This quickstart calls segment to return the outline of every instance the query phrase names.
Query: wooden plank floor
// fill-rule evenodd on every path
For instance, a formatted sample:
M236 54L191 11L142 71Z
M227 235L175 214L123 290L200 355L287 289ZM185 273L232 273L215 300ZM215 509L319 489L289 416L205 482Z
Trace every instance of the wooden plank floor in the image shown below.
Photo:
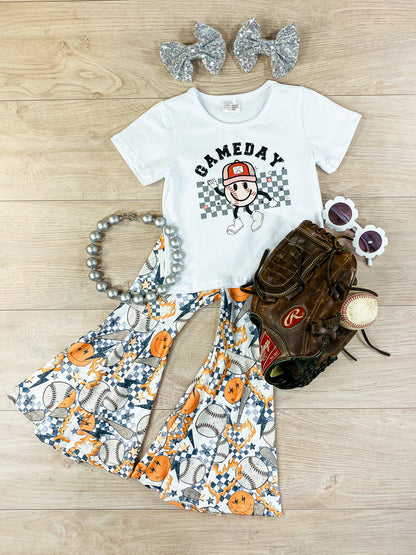
M225 554L230 552L270 554L412 554L416 552L415 415L416 248L415 243L416 193L414 175L416 144L416 4L409 0L257 1L242 0L198 2L190 0L46 1L0 0L0 231L2 239L0 253L0 554L87 554ZM160 62L157 46L163 39L191 42L194 21L202 21L222 31L229 51L220 75L212 77L198 64L193 84L206 93L220 94L253 90L272 76L267 58L261 56L251 74L243 74L232 54L232 42L241 24L255 15L266 37L270 38L283 26L295 20L302 41L297 65L282 82L309 87L364 115L345 159L333 175L318 170L324 200L339 194L354 198L362 223L373 223L385 228L390 241L385 254L370 268L359 260L359 283L380 292L380 314L370 333L376 344L392 352L389 360L366 348L357 336L349 346L359 360L356 364L342 357L311 385L299 391L276 391L278 461L283 513L280 519L219 517L178 510L142 486L68 459L34 438L31 424L10 405L5 392L105 318L115 304L96 292L86 277L84 248L95 221L117 210L161 211L162 183L142 188L109 139L157 101L184 92L189 85L173 80ZM174 344L144 447L149 444L208 353L214 338L219 303L197 313ZM118 233L108 238L106 268L121 283L133 278L156 238L155 229L121 225Z

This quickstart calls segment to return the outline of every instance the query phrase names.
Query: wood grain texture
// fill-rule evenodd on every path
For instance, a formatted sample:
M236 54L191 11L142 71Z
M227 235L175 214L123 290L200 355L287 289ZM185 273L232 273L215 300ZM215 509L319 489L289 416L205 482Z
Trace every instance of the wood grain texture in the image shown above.
M42 555L46 554L60 555L71 549L83 552L117 555L141 552L147 555L189 555L197 552L202 555L226 555L235 551L238 537L238 552L243 554L294 555L302 554L315 555L352 554L379 555L380 551L391 554L414 553L414 541L412 530L414 523L414 513L408 510L390 510L384 508L378 511L366 510L337 510L333 511L317 510L290 510L276 520L257 517L239 519L226 515L218 518L212 515L201 515L191 512L185 515L178 509L168 512L161 510L148 511L103 509L96 511L83 510L35 511L10 511L0 519L0 534L3 540L4 553Z
M416 431L416 409L292 409L276 411L279 478L283 509L395 509L416 509L416 491L411 482L416 461L414 446ZM167 504L159 499L158 495L132 480L125 480L89 465L79 464L65 457L33 436L33 425L16 411L4 411L0 422L0 441L9 448L1 454L7 471L0 475L1 498L0 508L21 509L87 509L111 508L164 509ZM144 454L171 413L166 410L154 410L149 431L143 449Z
M282 408L367 408L415 407L414 394L416 383L416 375L412 358L416 328L416 307L382 306L376 322L367 332L374 344L391 352L391 358L384 357L367 347L359 334L350 343L349 349L359 360L354 363L341 352L337 361L322 375L305 388L294 391L276 391L277 407ZM31 311L3 311L0 323L0 337L5 348L0 351L0 409L11 410L12 405L5 395L11 388L43 366L59 352L78 340L81 336L101 323L108 314L104 311L89 311L53 310ZM211 306L197 312L174 341L158 395L156 407L172 410L208 355L214 340L219 310L219 301ZM410 323L403 330L403 319Z
M5 243L0 254L0 302L4 310L40 309L47 308L66 309L70 308L87 309L107 308L111 310L114 305L105 295L98 294L89 280L85 248L89 241L89 234L95 227L97 221L117 210L128 211L161 213L158 201L111 202L107 201L85 202L60 201L52 202L11 202L3 203L3 217L0 222L0 233ZM416 209L416 198L389 199L371 198L371 202L357 201L360 222L373 223L385 229L389 240L385 254L375 260L372 267L366 266L363 259L359 260L358 276L360 285L376 290L380 296L380 304L395 305L414 304L410 292L416 289L416 243L412 234ZM103 271L113 278L113 283L122 283L134 279L158 236L156 228L138 224L126 223L111 231L103 244Z
M245 554L414 554L416 549L415 518L415 342L416 189L413 178L416 155L416 71L416 5L408 0L316 0L271 2L170 0L152 3L141 0L38 1L0 0L0 411L0 553L10 555L80 553L101 554L226 554L236 551ZM215 517L177 509L140 484L70 460L34 437L32 424L16 411L6 396L7 391L99 323L115 308L115 303L96 293L87 278L85 245L97 220L119 210L161 212L162 182L143 188L109 139L159 100L183 93L191 85L173 80L160 61L157 44L168 39L192 43L194 21L202 21L221 31L227 43L227 57L220 75L214 78L196 61L194 86L207 93L222 94L253 90L272 77L268 58L261 56L252 72L244 75L232 53L233 40L241 24L255 15L265 38L272 38L281 27L295 20L301 39L299 60L282 83L306 86L363 115L345 159L335 173L329 175L317 168L324 201L340 193L356 201L360 224L372 223L385 228L390 241L385 253L370 268L359 259L358 284L379 292L380 313L369 334L376 345L393 353L388 359L368 349L357 335L348 346L360 361L353 363L341 354L338 361L307 387L297 391L275 391L278 461L283 514L279 519ZM147 449L210 350L216 330L219 302L197 313L174 342L143 448ZM109 233L104 245L104 268L120 285L133 279L158 236L155 229L132 224Z
M93 102L85 100L0 102L0 146L3 150L3 162L0 166L0 200L110 200L133 199L162 201L161 181L143 188L110 139L163 97L150 99L118 99ZM416 108L413 96L331 96L332 100L363 115L349 149L338 170L330 175L317 168L323 194L331 197L345 192L357 199L361 197L399 197L413 195L415 190L413 175L416 146L414 127ZM238 90L250 90L259 84L250 87L244 80ZM327 94L324 87L314 87L319 92Z
M347 4L342 0L323 2L317 0L295 3L289 0L279 2L278 13L274 14L275 4L269 0L256 2L255 11L250 0L240 0L237 10L234 3L215 0L201 4L192 0L177 0L152 6L145 0L136 1L74 2L1 2L2 42L4 48L0 49L0 63L4 80L0 97L5 100L59 98L122 98L131 97L150 98L174 95L184 91L188 85L173 81L159 59L158 44L163 41L175 40L185 43L194 43L193 28L195 21L201 21L218 29L226 40L228 55L219 78L212 76L197 63L196 81L209 92L220 93L234 92L243 84L249 88L270 76L270 62L262 56L250 74L244 75L232 53L232 44L241 25L255 14L262 28L263 37L274 38L281 27L295 21L301 38L300 54L296 67L282 82L303 84L312 88L317 82L329 94L414 94L416 90L416 76L414 70L415 16L414 5L410 0L376 1L350 0Z

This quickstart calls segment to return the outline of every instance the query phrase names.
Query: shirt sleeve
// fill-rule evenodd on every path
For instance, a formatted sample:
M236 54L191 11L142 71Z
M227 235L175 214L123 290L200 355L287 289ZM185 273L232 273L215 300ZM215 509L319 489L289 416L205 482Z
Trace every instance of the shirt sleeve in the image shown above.
M166 105L161 101L149 109L117 134L111 137L111 140L135 175L143 185L148 185L157 181L166 175L173 152L173 142L172 138L173 130Z
M343 107L324 96L310 89L303 87L303 108L302 112L303 124L306 136L313 153L315 161L326 173L333 173L339 166L347 151L359 122L361 118L361 114Z

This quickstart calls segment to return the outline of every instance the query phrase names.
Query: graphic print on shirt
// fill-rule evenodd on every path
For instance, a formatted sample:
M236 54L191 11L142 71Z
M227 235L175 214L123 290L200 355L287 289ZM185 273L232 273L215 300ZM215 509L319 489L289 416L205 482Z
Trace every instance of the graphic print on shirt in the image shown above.
M273 169L267 171L259 171L253 163L237 155L254 155L254 144L246 142L244 153L241 149L241 143L233 143L232 153L237 157L222 168L221 177L216 178L207 176L210 168L224 158L232 156L227 145L216 149L219 161L208 154L204 157L208 167L199 166L195 169L196 173L207 178L207 182L201 181L197 182L197 190L201 220L232 213L233 221L226 230L229 235L236 235L245 225L241 215L245 213L251 217L250 227L253 232L261 228L264 217L263 210L276 207L291 205L290 194L288 186L287 171L286 167L275 168L276 163L284 163L283 159L278 153L274 153L270 165ZM262 146L254 156L266 161L267 147Z

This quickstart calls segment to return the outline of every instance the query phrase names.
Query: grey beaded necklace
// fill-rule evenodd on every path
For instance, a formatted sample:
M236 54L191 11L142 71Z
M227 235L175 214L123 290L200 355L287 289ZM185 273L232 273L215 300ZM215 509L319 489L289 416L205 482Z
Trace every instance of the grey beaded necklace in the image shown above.
M90 257L86 260L86 265L90 268L89 279L96 282L96 289L100 292L106 292L108 297L112 299L120 299L121 302L127 302L131 301L137 305L143 305L147 302L154 301L158 295L164 295L167 291L169 286L176 282L177 278L183 269L183 263L184 254L181 248L181 241L177 234L177 230L175 226L167 224L165 218L160 216L154 217L148 213L142 216L137 216L135 213L129 212L122 214L113 214L106 219L100 220L97 224L96 230L92 231L89 236L91 241L86 250ZM171 247L174 249L171 254L172 261L171 268L172 273L164 278L164 282L160 284L154 289L150 288L132 293L128 291L121 291L117 288L112 286L108 279L104 276L102 271L98 270L101 262L97 255L101 248L100 243L104 237L104 233L114 226L124 220L135 221L141 221L146 224L153 224L159 228L163 228L164 233Z

